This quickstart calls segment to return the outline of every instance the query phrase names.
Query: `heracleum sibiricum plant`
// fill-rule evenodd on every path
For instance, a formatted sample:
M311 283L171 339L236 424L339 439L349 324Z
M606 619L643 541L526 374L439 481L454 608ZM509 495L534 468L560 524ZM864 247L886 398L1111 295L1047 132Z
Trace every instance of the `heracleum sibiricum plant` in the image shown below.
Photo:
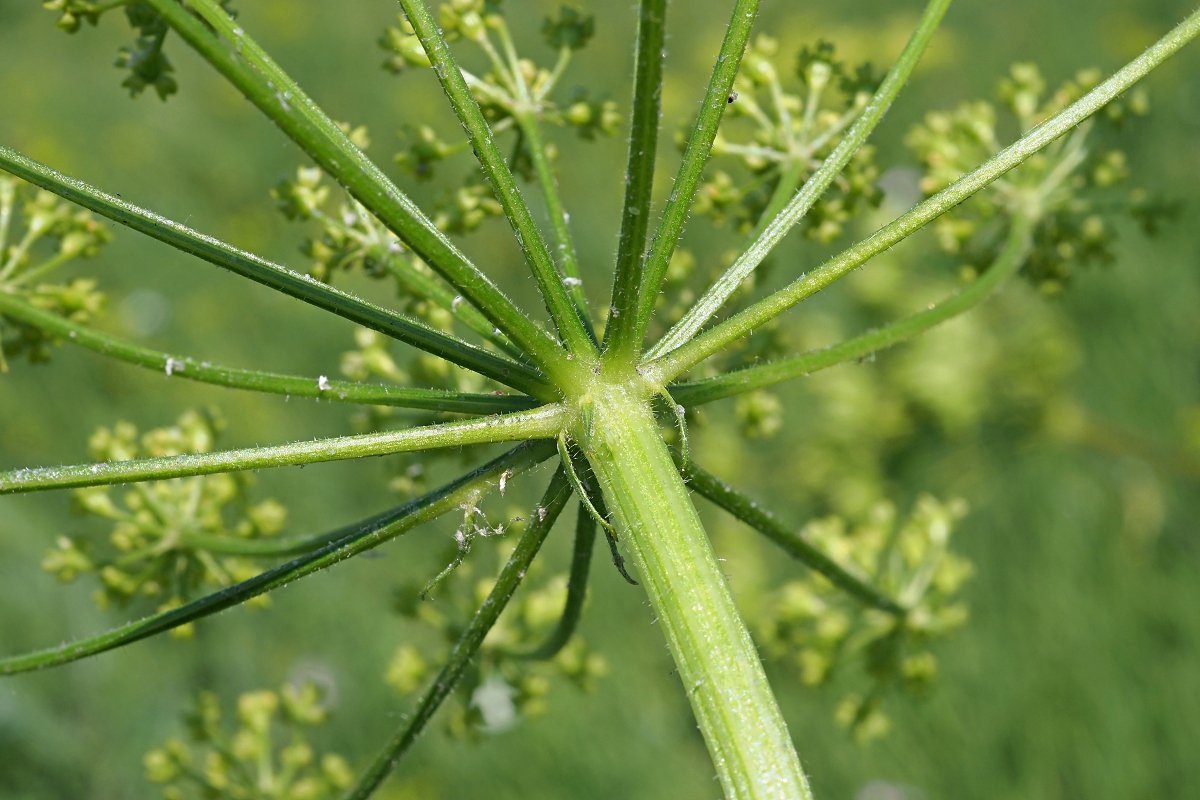
M194 415L139 443L131 429L117 427L93 441L99 463L0 473L0 493L75 488L80 506L114 521L113 552L92 553L68 539L46 562L63 579L98 570L105 599L151 598L166 607L150 617L62 647L0 660L0 672L11 674L67 663L186 625L373 548L443 514L463 513L451 568L468 558L475 539L504 534L479 508L485 497L548 459L559 463L540 503L525 515L510 554L405 722L374 760L352 781L338 759L318 762L299 738L274 759L269 733L278 695L247 694L238 706L242 728L225 746L211 699L199 713L214 769L196 774L183 747L171 744L146 760L152 778L230 797L370 796L473 664L572 494L579 498L576 550L559 620L542 644L491 637L489 659L549 660L567 654L583 604L593 539L603 531L617 566L646 591L728 798L804 798L811 793L747 627L739 614L690 496L697 492L763 533L812 569L813 579L781 589L761 626L765 650L791 653L806 682L819 683L843 653L861 651L873 683L866 696L846 697L838 717L864 740L886 728L879 694L895 681L918 690L934 670L921 642L963 621L953 597L970 568L945 549L960 506L924 498L903 525L885 508L850 531L829 519L799 534L693 461L686 438L690 409L725 397L750 398L738 408L748 432L765 433L782 423L766 387L887 348L975 307L1021 270L1051 290L1064 284L1069 264L1103 254L1111 232L1085 195L1123 178L1123 161L1091 151L1092 119L1200 32L1199 11L1109 79L1086 73L1048 100L1033 68L1015 68L1003 95L1020 122L1020 138L1002 147L989 111L979 106L931 116L910 142L928 169L923 202L821 265L793 271L785 288L753 301L751 278L777 244L797 225L828 242L878 197L867 139L906 83L951 3L931 0L901 56L884 77L838 64L829 45L815 42L800 55L800 95L786 92L770 37L751 38L759 3L736 0L698 117L682 136L683 160L661 214L651 214L668 14L667 0L639 1L624 203L610 297L602 314L590 307L567 214L558 192L549 126L567 126L586 138L622 129L617 103L560 87L573 54L595 34L593 19L566 8L542 29L558 58L546 69L521 56L497 2L450 0L435 13L420 0L401 0L401 18L381 39L394 72L432 67L465 131L465 142L411 121L397 167L417 180L431 179L445 159L474 154L480 172L426 214L364 154L366 131L330 119L260 47L221 0L50 0L68 32L120 8L138 36L119 57L131 95L151 88L164 100L179 87L164 46L178 38L197 52L314 160L273 193L287 216L314 226L311 274L301 274L203 235L1 147L0 236L0 311L5 354L45 358L51 344L68 341L168 376L261 392L455 416L422 426L391 428L379 413L365 418L370 433L246 450L211 450L211 424ZM229 368L120 341L88 325L103 303L90 279L46 284L50 272L96 253L109 236L96 214L353 322L363 329L343 365L352 382ZM379 516L313 538L279 537L282 509L243 502L245 485L212 477L278 466L506 443L514 449ZM831 347L796 355L752 345L784 313L931 223L970 267L967 285L941 303ZM449 238L504 215L542 294L550 329L517 307ZM747 243L697 299L685 285L691 256L676 247L693 208L733 220ZM331 286L347 267L395 280L404 308L384 309ZM420 654L408 653L388 673L406 691L421 683ZM460 68L451 43L481 48L492 68L481 76ZM314 699L285 692L285 722L311 722ZM424 354L407 370L387 354L384 338L409 344ZM709 168L713 157L740 159L750 182ZM550 219L543 232L523 192L539 192ZM122 508L102 487L135 483ZM1152 224L1157 207L1138 196L1131 209ZM266 773L228 778L251 757ZM420 469L409 469L404 491L422 493ZM438 593L447 570L418 592ZM212 594L189 599L203 585L222 585ZM749 122L750 138L723 123Z

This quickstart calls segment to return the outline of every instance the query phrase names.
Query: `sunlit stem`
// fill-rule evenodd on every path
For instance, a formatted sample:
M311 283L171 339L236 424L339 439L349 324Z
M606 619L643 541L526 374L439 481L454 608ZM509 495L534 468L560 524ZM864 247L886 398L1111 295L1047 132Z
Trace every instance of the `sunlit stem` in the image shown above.
M528 439L551 439L559 434L568 418L562 406L555 405L529 411L459 422L371 434L311 441L279 446L63 467L24 469L0 473L0 494L7 494L134 482L316 463L478 444L510 442Z

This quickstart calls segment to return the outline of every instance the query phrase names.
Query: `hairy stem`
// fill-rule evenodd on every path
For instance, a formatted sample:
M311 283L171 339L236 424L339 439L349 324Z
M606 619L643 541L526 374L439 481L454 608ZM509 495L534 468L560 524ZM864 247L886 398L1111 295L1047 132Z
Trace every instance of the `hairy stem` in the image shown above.
M371 434L311 441L278 446L74 466L26 469L0 473L0 494L7 494L166 479L283 466L291 466L478 444L508 442L529 439L550 439L556 437L568 418L563 407L556 405L529 411L459 422Z
M605 335L609 359L632 359L640 348L636 340L638 295L642 281L644 249L648 228L660 121L664 55L665 23L667 0L640 0L630 138L623 210L608 322Z
M398 313L374 305L311 278L207 236L71 178L0 145L0 168L83 207L198 258L421 349L520 390L535 393L543 399L555 399L557 394L546 382L545 377L531 367L475 346Z
M476 502L499 486L503 476L511 477L526 471L549 458L556 450L552 444L537 442L523 444L472 472L400 507L326 535L329 544L316 551L243 582L182 606L120 627L100 635L29 654L0 659L0 675L11 675L65 664L121 647L220 612L385 543L468 502Z
M526 260L534 273L547 309L569 351L580 354L595 353L596 349L579 316L579 311L567 292L553 258L504 158L496 144L493 134L444 37L423 0L399 0L405 13L421 41L447 96L466 132L481 166L512 227ZM516 77L521 96L528 95L518 70Z
M344 795L343 800L367 800L394 768L453 689L515 592L570 496L571 490L564 468L560 465L532 516L532 520L500 574L487 598L474 616L452 651L447 662L430 686L418 701L411 718L401 727L351 789Z
M643 340L662 284L699 186L732 90L758 10L759 0L737 0L701 108L701 112L691 134L673 187L648 254L639 290L637 330L634 338L639 345Z
M670 386L670 393L679 404L691 407L770 386L846 362L861 359L913 337L970 310L987 298L1020 269L1028 255L1031 244L1033 225L1027 215L1015 214L1005 247L995 263L980 277L952 297L926 310L830 347L720 375L710 379Z
M536 399L519 395L475 394L444 390L414 389L285 375L221 366L183 356L177 357L130 343L34 306L18 296L0 291L0 313L98 353L173 377L244 390L298 397L310 397L346 403L400 407L442 412L474 414L496 414L530 409L541 404Z
M1080 99L1032 130L1016 142L947 188L926 200L870 237L779 291L743 311L689 343L645 366L642 371L650 379L661 384L668 382L850 272L874 256L895 245L983 189L1092 116L1180 50L1200 33L1200 13L1199 9L1139 57Z
M594 408L592 431L576 433L616 518L622 539L633 558L663 632L727 798L731 800L812 798L781 713L770 690L756 649L739 614L700 520L659 432L648 401L613 389L590 399Z
M923 16L901 55L872 99L841 142L778 216L771 218L760 236L650 352L647 357L655 358L671 351L691 339L798 222L804 218L850 161L881 120L911 75L937 29L952 0L930 0Z

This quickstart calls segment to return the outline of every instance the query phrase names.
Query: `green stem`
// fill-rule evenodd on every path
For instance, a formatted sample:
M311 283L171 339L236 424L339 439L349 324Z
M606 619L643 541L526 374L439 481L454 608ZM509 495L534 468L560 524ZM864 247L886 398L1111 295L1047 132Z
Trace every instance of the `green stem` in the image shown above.
M541 661L551 660L566 646L573 636L580 620L587 595L589 573L596 535L596 522L585 505L581 501L577 518L573 554L568 583L568 589L563 611L556 628L542 644L529 652L508 654L513 657Z
M785 723L769 687L759 656L739 613L690 497L663 441L647 398L625 395L618 387L584 400L593 406L591 432L576 432L630 551L666 639L726 795L731 800L785 800L808 799L812 797Z
M577 253L569 226L569 218L561 199L553 169L536 115L528 111L517 114L517 120L524 135L554 233L564 283L590 338L596 340L586 295L583 288Z
M164 479L283 466L291 466L478 444L498 443L529 439L551 439L558 435L568 417L561 405L555 405L529 411L452 423L363 435L302 442L279 446L62 467L24 469L0 473L0 494L8 494Z
M688 486L735 517L769 538L792 556L848 593L868 605L898 616L903 616L905 612L897 603L872 586L849 573L831 558L806 540L803 535L785 526L771 513L747 495L692 462L683 463L677 457L676 462Z
M23 271L8 284L14 286L25 285L34 278L38 278L51 272L76 257L75 253L61 251L38 266Z
M434 67L445 93L467 133L480 164L504 210L524 255L535 276L547 309L569 351L576 354L594 354L596 349L580 318L578 309L567 292L549 249L517 185L514 177L496 143L493 134L444 37L423 0L399 0ZM516 74L521 104L530 103L522 76Z
M541 405L537 400L521 395L476 394L441 390L403 388L292 376L220 366L188 357L177 357L129 343L34 306L18 296L0 291L0 313L98 353L173 377L250 391L368 405L379 405L468 414L495 414L529 409Z
M913 337L971 309L983 301L1019 270L1028 255L1034 226L1027 215L1015 214L1009 236L1002 253L986 272L971 284L946 300L926 310L833 346L691 383L676 384L670 387L671 396L682 405L692 407L763 388L812 373L838 364L860 359Z
M936 31L952 0L931 0L904 50L871 100L843 139L782 212L771 218L759 237L648 354L649 359L659 357L679 347L692 338L728 299L797 223L801 221L822 196L874 130L908 80Z
M604 337L608 359L632 360L640 349L636 338L639 288L643 279L644 248L648 231L661 111L666 13L667 0L640 0L628 159L625 180L625 194L609 313Z
M0 168L103 216L215 265L436 355L505 384L548 400L556 398L556 393L535 369L475 346L392 311L373 305L325 284L200 233L57 172L6 147L0 145Z
M430 686L418 701L412 716L396 733L352 788L343 796L343 800L367 800L393 770L457 683L517 589L570 496L571 490L564 468L560 465L532 516L532 520L500 574L487 598L478 610L457 642L446 663Z
M676 179L653 240L639 290L636 342L642 342L668 267L681 235L713 147L759 6L759 0L737 0L707 88L698 120L690 136Z
M675 351L642 368L648 378L663 384L683 373L850 272L874 256L895 245L975 194L1099 111L1181 49L1200 33L1200 13L1199 9L1139 57L1083 97L953 184L920 204L870 237L774 294L755 304Z
M499 486L503 475L507 479L530 469L550 457L556 451L552 444L539 442L523 444L468 474L404 505L359 523L327 534L329 544L316 551L243 582L177 608L130 623L99 635L29 654L0 659L0 675L11 675L68 663L121 647L225 610L385 543L468 502L476 503Z
M175 0L144 0L155 8L175 31L283 131L409 247L467 298L549 375L564 365L565 359L557 343L514 304L480 269L470 262L436 227L382 172L214 0L192 0L189 10ZM194 17L192 9L204 19Z

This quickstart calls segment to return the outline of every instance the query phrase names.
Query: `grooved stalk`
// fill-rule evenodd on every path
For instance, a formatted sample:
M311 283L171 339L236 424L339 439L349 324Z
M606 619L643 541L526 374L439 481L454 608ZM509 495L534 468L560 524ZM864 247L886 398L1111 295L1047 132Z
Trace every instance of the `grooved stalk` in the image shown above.
M593 407L591 430L577 433L616 519L620 535L633 558L671 652L728 800L793 800L812 796L754 645L741 618L687 490L660 435L648 401L613 388L590 400Z

